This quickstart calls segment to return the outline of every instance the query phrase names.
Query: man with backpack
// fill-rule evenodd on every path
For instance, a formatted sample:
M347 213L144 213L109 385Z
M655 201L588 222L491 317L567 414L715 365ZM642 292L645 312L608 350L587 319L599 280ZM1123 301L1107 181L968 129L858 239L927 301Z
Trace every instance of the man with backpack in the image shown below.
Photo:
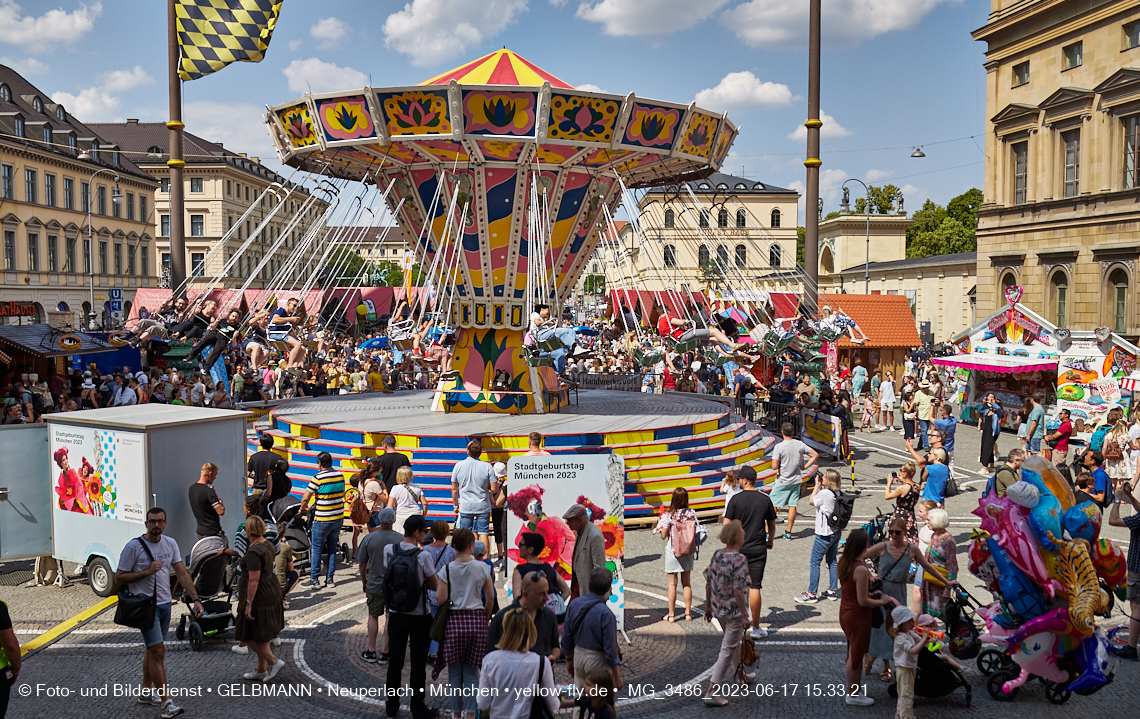
M997 497L1002 498L1006 497L1008 487L1020 480L1019 470L1026 457L1026 452L1019 448L1014 448L1008 453L1006 462L998 469L994 477L994 489Z
M404 538L401 543L383 547L383 563L386 568L383 583L384 601L389 618L386 630L389 640L389 659L386 681L388 691L395 693L402 687L402 673L410 641L410 665L409 685L413 693L410 703L413 719L434 719L438 714L438 710L426 706L426 664L429 650L432 616L428 607L427 590L437 590L438 583L431 555L420 548L427 534L428 524L423 515L413 515L404 522ZM400 706L400 698L398 694L386 696L386 713L389 718L397 716Z

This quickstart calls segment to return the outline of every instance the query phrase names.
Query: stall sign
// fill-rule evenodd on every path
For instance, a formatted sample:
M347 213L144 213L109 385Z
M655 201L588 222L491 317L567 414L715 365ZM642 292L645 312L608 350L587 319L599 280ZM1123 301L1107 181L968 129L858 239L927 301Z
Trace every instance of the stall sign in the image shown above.
M0 303L0 317L34 317L36 313L35 308L35 304L31 302L18 302L10 301L5 303Z
M828 414L803 408L801 420L802 431L801 438L803 442L817 451L839 458L845 455L847 438L844 431L841 418Z

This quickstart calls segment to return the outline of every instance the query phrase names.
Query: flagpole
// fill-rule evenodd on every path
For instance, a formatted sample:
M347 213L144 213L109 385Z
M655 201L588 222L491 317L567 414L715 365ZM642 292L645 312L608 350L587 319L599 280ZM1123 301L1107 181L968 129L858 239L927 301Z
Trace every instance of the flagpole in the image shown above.
M177 0L168 0L168 54L169 76L169 120L166 124L169 131L169 158L167 162L170 180L169 195L169 211L170 285L172 289L184 291L183 284L186 277L186 258L184 232L185 220L183 174L183 128L181 108L181 83L178 72L180 57L176 12Z

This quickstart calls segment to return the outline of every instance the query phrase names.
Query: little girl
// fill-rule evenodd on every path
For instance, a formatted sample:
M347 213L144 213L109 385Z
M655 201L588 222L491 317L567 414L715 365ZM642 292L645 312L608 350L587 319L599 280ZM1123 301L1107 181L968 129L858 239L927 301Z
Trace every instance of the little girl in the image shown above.
M613 676L609 668L592 669L586 676L582 694L573 704L580 709L578 719L616 719L615 693Z
M866 431L870 432L873 425L873 420L877 412L874 398L868 393L864 400L864 409L860 428L860 432Z
M913 711L914 693L914 684L918 661L918 655L926 645L924 630L915 631L915 622L916 614L908 608L900 605L893 609L891 615L893 626L887 631L894 637L893 654L896 671L897 693L898 698L895 719L915 719Z
M719 490L725 497L724 506L726 510L729 501L733 496L742 491L739 485L739 481L735 471L731 470L726 473Z

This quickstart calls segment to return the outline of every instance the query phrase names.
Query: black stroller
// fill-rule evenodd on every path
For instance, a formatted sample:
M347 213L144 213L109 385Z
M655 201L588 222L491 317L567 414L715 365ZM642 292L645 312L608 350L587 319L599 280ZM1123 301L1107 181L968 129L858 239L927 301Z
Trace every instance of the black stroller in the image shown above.
M308 574L310 563L311 545L309 528L311 515L300 513L301 504L299 499L290 494L272 502L269 506L270 519L279 526L279 540L288 543L293 553L294 568L302 577Z
M225 633L236 621L231 604L234 586L231 557L223 553L226 548L226 541L222 536L205 537L196 542L191 551L189 571L204 609L203 617L196 618L191 614L183 614L176 629L176 637L180 640L188 639L192 650L200 651L206 638L216 638ZM186 592L181 592L181 600L189 606L193 604ZM219 598L225 594L225 602Z
M914 686L915 697L936 698L945 697L960 688L965 688L965 705L970 708L972 701L972 689L969 683L960 672L952 667L929 650L923 650L918 655L917 668ZM893 698L897 698L897 684L892 683L888 688L889 695Z

